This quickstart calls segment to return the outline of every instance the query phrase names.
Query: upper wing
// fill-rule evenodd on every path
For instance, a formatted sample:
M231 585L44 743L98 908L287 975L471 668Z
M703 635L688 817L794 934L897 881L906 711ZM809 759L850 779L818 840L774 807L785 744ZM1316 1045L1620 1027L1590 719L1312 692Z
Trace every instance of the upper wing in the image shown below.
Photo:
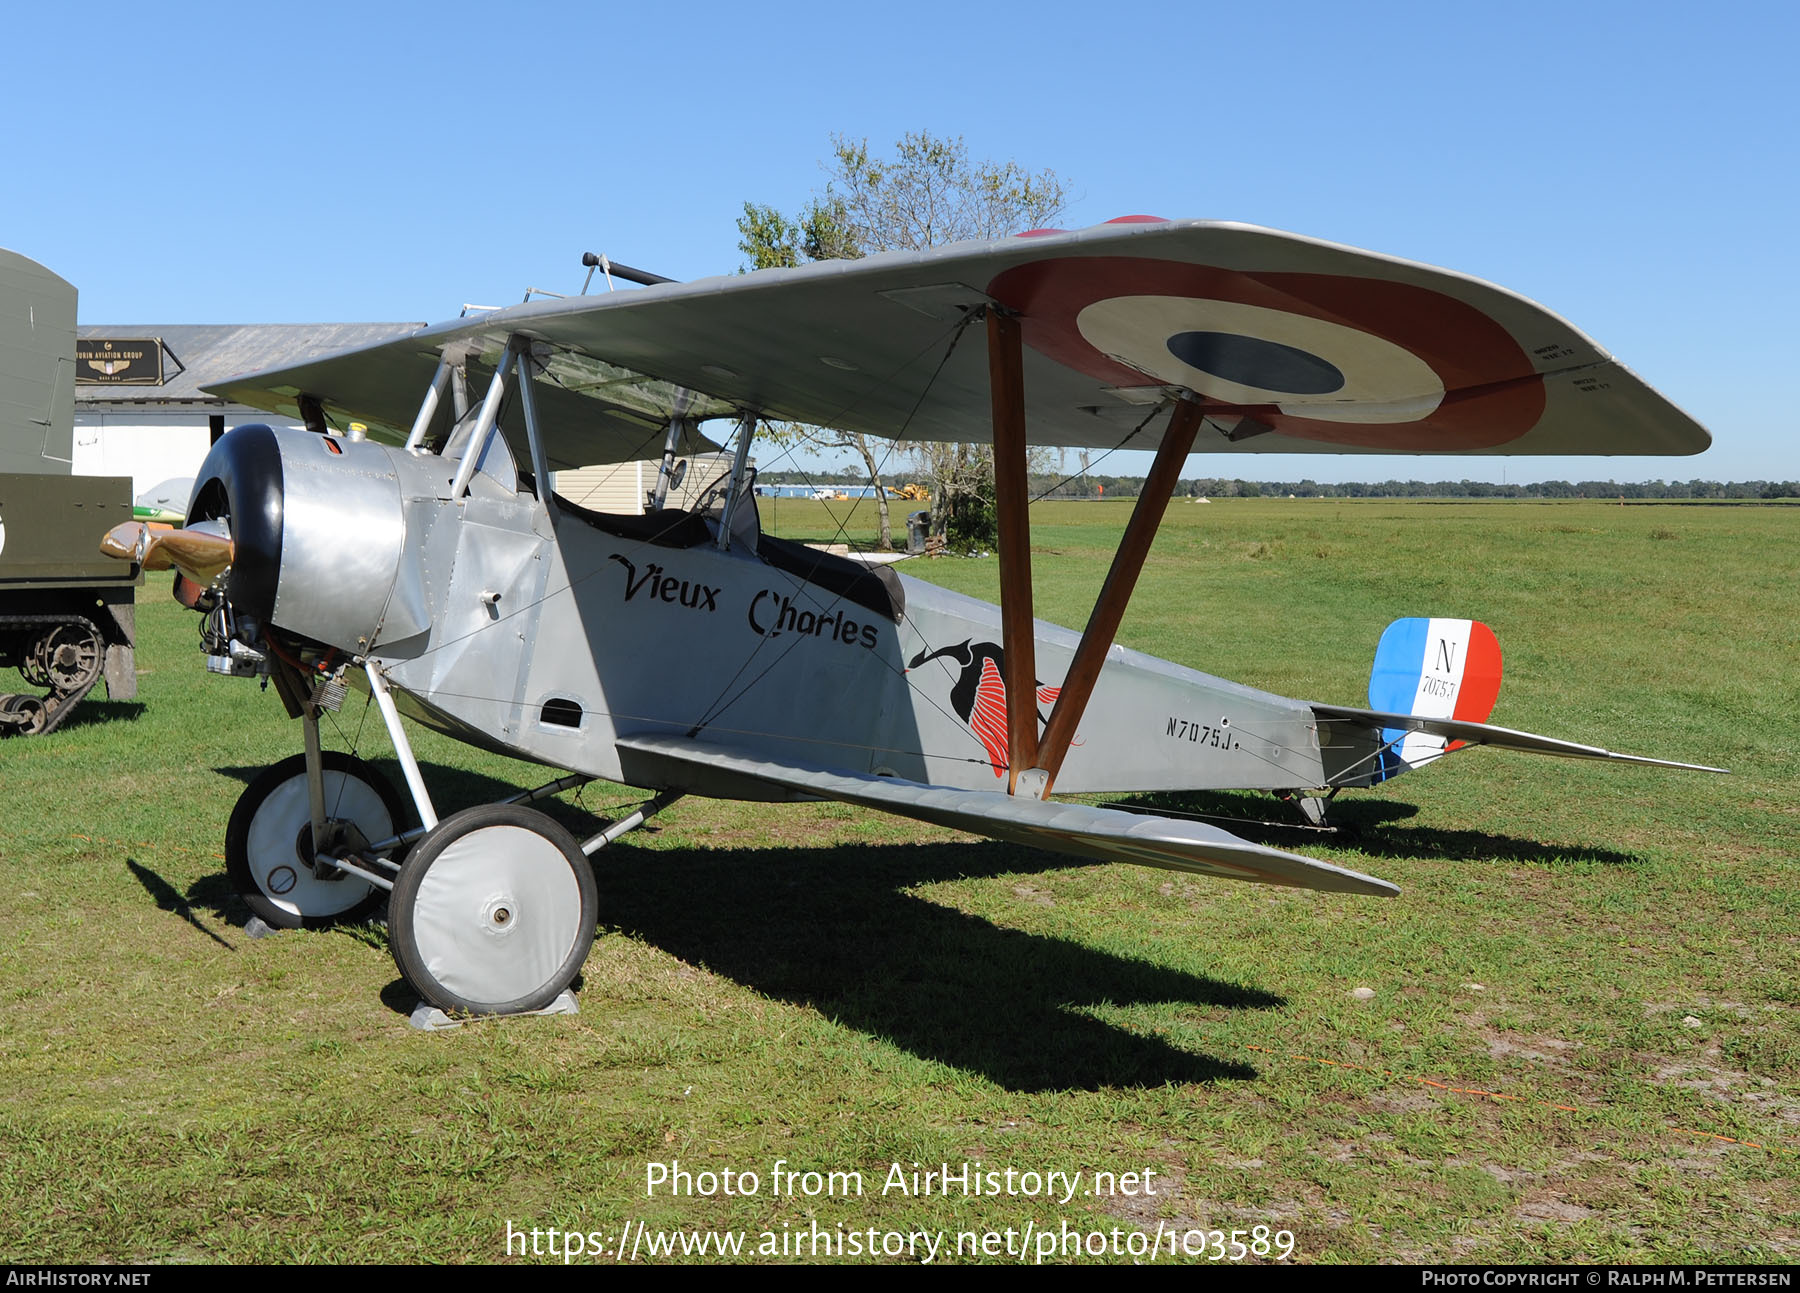
M1275 885L1387 896L1398 894L1396 885L1307 857L1257 845L1205 824L1001 793L936 787L905 780L755 759L716 744L678 737L623 737L616 743L627 759L655 766L639 769L632 779L703 794L766 798L771 788L788 795L840 800L923 821L1056 852Z
M640 455L678 404L703 417L735 410L907 439L984 441L992 434L984 330L964 328L980 306L995 304L1019 315L1025 346L1026 423L1032 443L1089 447L1154 446L1162 431L1153 411L1171 390L1201 396L1214 437L1195 448L1250 451L1553 454L1692 454L1709 446L1709 434L1571 325L1525 298L1461 274L1298 236L1225 222L1135 220L1073 232L1000 239L523 305L427 329L377 347L224 382L208 389L235 401L293 414L302 393L396 435L408 429L441 352L468 356L472 375L484 379L511 333L545 342L552 363L538 385L550 456L557 466Z

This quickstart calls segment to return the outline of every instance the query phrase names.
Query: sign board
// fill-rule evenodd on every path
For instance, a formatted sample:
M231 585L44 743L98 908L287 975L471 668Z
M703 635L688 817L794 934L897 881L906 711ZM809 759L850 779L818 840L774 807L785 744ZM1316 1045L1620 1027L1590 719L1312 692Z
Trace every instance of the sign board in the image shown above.
M76 345L76 382L83 385L163 385L162 348L159 338L127 339L82 338Z

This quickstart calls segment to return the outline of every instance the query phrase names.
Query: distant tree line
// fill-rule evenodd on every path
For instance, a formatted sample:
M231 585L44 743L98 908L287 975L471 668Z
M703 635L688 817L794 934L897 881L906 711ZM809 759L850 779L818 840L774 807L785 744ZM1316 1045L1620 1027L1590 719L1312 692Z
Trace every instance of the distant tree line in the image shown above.
M1180 480L1175 492L1178 497L1415 498L1440 499L1487 498L1510 499L1555 499L1732 500L1800 498L1800 481L1655 481L1635 483L1551 480L1527 484L1497 484L1471 480L1426 482L1418 480L1322 484L1309 479L1295 482L1210 478ZM1033 497L1068 498L1131 498L1139 492L1143 477L1090 474L1068 477L1033 472L1029 482ZM858 485L868 483L868 474L848 470L811 472L787 471L761 473L758 480L767 484Z

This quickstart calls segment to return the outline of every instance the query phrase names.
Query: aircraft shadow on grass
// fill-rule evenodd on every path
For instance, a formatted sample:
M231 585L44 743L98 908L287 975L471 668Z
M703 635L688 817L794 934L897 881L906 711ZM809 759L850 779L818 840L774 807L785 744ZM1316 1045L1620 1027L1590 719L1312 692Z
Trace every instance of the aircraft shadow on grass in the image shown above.
M1180 792L1131 796L1114 801L1117 805L1165 813L1172 810L1213 820L1241 838L1275 847L1291 847L1313 841L1329 847L1353 849L1370 857L1367 867L1351 862L1354 869L1379 871L1380 860L1397 858L1448 859L1482 862L1516 862L1545 865L1579 862L1631 867L1645 863L1641 855L1593 846L1548 845L1537 841L1472 829L1452 830L1396 823L1419 815L1418 806L1393 800L1353 799L1334 801L1329 811L1336 833L1320 833L1299 824L1298 813L1267 795L1208 792ZM1274 819L1286 814L1294 819L1292 826Z
M1134 1033L1085 1013L1084 1007L1172 1001L1216 1008L1265 1010L1283 1007L1285 999L1263 990L1097 950L1060 938L1010 930L907 893L914 886L1067 866L1067 859L995 843L975 844L653 850L629 845L609 847L595 856L602 929L619 931L773 998L811 1007L845 1025L1019 1091L1087 1089L1254 1079L1254 1066L1182 1049L1161 1038ZM486 776L426 765L440 814L457 804L493 802L510 788ZM240 924L245 915L221 875L193 885L189 898ZM596 818L568 801L539 804L581 838L600 828ZM409 1014L418 997L398 978L381 993L390 1009ZM219 768L223 774L247 782L261 768ZM348 931L367 942L372 930Z
M1236 1010L1279 1009L1285 999L1258 989L1096 950L1065 939L1008 929L906 892L910 886L1065 866L1066 861L999 844L900 845L821 849L619 850L596 866L603 923L774 998L812 1007L826 1016L928 1058L982 1074L1012 1090L1057 1090L1241 1080L1258 1076L1250 1065L1181 1049L1160 1038L1130 1032L1083 1012L1085 1007L1171 1001Z
M208 906L213 905L207 898L199 895L201 890L214 888L217 877L209 877L190 887L189 895L184 896L157 873L131 858L126 858L126 866L161 910L175 914L225 948L235 950L234 945L198 919L194 911L194 903L198 901Z
M919 1055L983 1075L1014 1091L1062 1090L1252 1079L1258 1070L1242 1062L1198 1053L1106 1023L1083 1008L1172 1001L1225 1009L1276 1009L1285 999L1266 991L1096 950L1059 938L1006 929L906 892L922 884L1063 867L1067 861L1027 849L992 842L979 844L652 850L625 844L596 855L602 927L621 931L773 998L799 1004ZM1396 825L1418 814L1417 806L1389 800L1361 800L1332 806L1341 834L1315 837L1381 856L1545 863L1579 860L1632 866L1639 858L1610 850L1555 848L1506 836ZM1272 822L1247 825L1283 811L1266 795L1209 794L1134 796L1121 804L1231 818L1234 832L1280 847L1304 841L1309 833ZM190 903L240 926L247 915L222 873L196 881L185 898L134 862L132 868L160 906L199 926ZM440 812L504 797L511 787L486 775L428 763L425 770ZM582 838L601 824L583 805L556 798L538 806ZM410 1013L417 997L403 979L394 979L381 997L397 1013ZM218 773L248 783L262 767L217 768ZM370 944L386 944L378 929L359 927L344 931ZM393 781L401 780L391 760L373 760Z

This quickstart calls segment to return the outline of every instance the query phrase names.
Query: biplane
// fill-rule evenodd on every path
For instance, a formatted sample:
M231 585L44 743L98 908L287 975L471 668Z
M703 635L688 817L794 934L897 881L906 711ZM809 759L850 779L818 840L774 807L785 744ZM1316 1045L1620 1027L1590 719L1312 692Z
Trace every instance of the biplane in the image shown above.
M267 923L296 927L361 913L385 898L395 960L422 998L448 1011L493 1014L541 1009L574 981L597 927L591 856L684 794L767 801L835 799L1059 853L1344 893L1394 895L1390 883L1191 820L1051 798L1053 793L1223 789L1277 792L1322 821L1327 800L1473 746L1687 767L1487 725L1501 673L1498 643L1478 621L1402 619L1381 639L1367 708L1289 700L1122 648L1113 637L1180 471L1189 453L1695 454L1709 434L1566 321L1505 289L1440 269L1248 225L1133 217L1103 225L681 283L607 264L639 288L499 308L343 354L221 382L213 392L304 425L237 427L215 445L199 473L182 530L119 527L105 546L148 569L175 567L178 599L199 612L210 669L267 678L303 731L303 752L264 771L235 805L225 842L229 876ZM758 425L777 418L913 440L993 443L1002 595L998 607L761 532L748 454ZM1089 622L1080 633L1033 619L1025 461L1028 445L1154 450L1155 458ZM509 800L438 816L401 717L564 774ZM360 760L320 747L319 718L353 687L368 692L398 753L405 794ZM661 457L644 514L599 514L555 493L559 468ZM528 804L597 777L647 790L645 805L583 842ZM667 486L689 454L729 445L731 465L693 507L672 506Z

